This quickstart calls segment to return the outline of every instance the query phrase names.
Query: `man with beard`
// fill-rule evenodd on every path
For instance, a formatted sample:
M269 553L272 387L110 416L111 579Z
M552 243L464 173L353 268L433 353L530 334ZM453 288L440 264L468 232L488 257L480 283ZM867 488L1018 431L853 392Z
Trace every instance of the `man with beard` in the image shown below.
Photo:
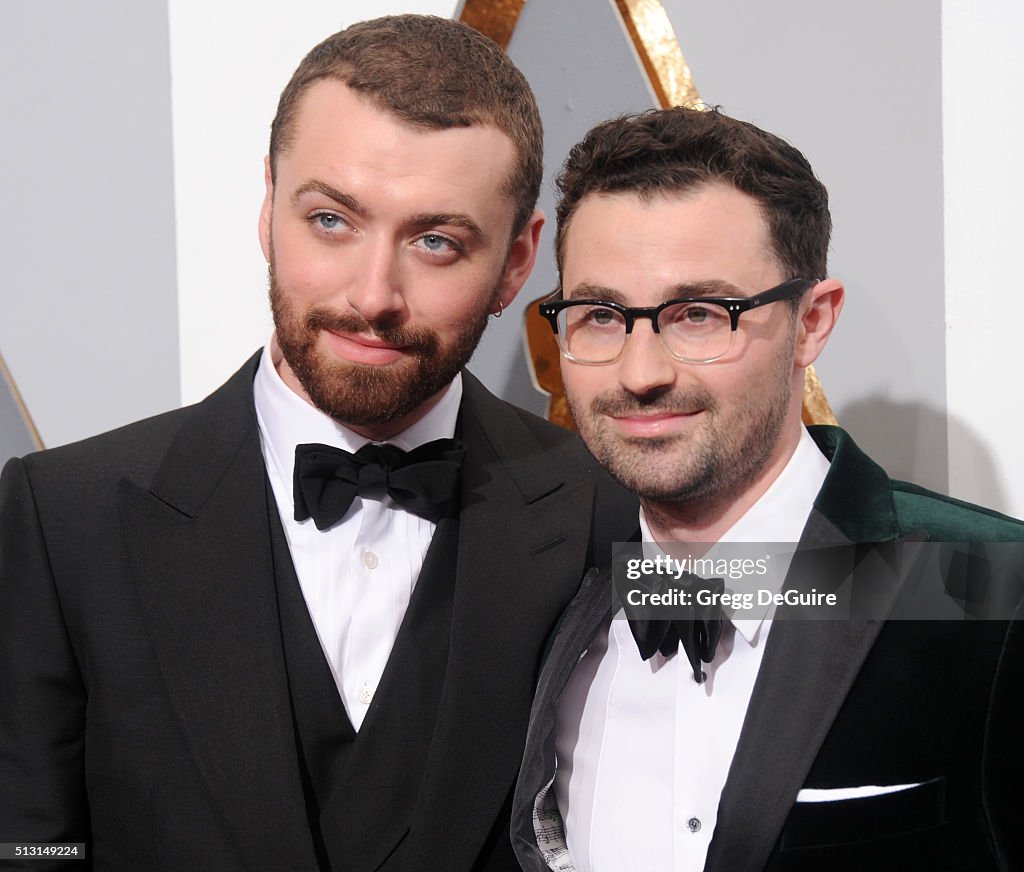
M801 153L772 134L712 110L670 109L599 124L570 154L559 180L557 251L561 282L559 298L541 306L561 346L563 381L579 431L596 458L641 498L639 541L619 571L589 574L559 624L540 678L513 810L513 842L525 870L592 870L966 870L1023 868L1024 634L1019 617L1024 523L887 477L840 428L801 425L804 373L826 344L843 304L844 289L825 266L831 225L826 191ZM630 583L647 572L652 584Z
M533 266L542 216L534 210L541 174L541 126L528 84L496 45L467 27L444 19L404 16L356 24L312 49L282 94L272 131L259 233L269 265L275 333L266 348L205 402L94 439L11 462L4 472L0 502L0 842L84 843L84 855L102 869L455 870L517 868L508 835L510 801L543 643L580 579L636 508L571 435L495 399L464 368L488 320L511 303Z

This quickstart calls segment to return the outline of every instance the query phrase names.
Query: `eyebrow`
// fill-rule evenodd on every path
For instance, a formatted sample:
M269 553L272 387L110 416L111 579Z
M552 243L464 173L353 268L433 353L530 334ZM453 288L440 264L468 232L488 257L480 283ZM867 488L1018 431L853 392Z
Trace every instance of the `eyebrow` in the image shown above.
M684 283L673 286L665 296L664 300L683 298L718 297L740 297L747 296L734 285L723 280L706 280L701 282ZM585 299L594 299L628 305L623 294L615 289L592 283L581 283L575 287L564 297L568 300Z
M727 281L715 279L676 285L667 299L695 297L740 297L747 296L739 288Z
M616 290L604 286L588 283L581 283L573 288L568 294L563 294L564 298L568 300L587 299L593 299L619 303L625 305L623 295Z
M297 206L302 196L308 193L318 193L323 195L359 215L365 215L368 210L359 200L338 190L325 182L314 179L309 179L301 185L291 194L290 201L293 206Z
M469 234L477 244L483 243L486 237L480 225L467 215L462 213L423 213L411 216L407 222L410 227L421 229L447 226L461 229ZM293 206L297 206L304 195L310 193L317 193L327 197L339 205L360 216L368 215L369 209L356 198L337 189L325 182L315 179L309 179L297 188L292 194L290 199Z

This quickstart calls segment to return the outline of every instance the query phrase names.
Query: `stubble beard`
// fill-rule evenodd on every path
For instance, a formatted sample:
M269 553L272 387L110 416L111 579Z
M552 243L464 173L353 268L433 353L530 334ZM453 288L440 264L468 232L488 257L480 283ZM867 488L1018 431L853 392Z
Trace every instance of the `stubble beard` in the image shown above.
M793 354L792 341L787 344L771 363L772 377L769 383L750 387L726 409L704 388L637 396L624 390L610 391L596 397L587 408L580 408L569 395L569 406L578 429L592 455L625 487L638 494L647 505L711 507L736 500L768 464L782 434L789 408ZM607 417L643 413L688 413L699 409L705 419L694 431L653 438L623 437L611 431Z
M288 294L277 282L271 261L269 295L278 344L287 363L315 407L341 424L359 426L379 426L403 418L445 388L469 361L486 327L490 304L483 307L463 328L452 342L444 345L437 333L427 328L399 326L389 327L375 326L356 313L335 313L323 307L314 307L304 312L297 311ZM389 344L402 347L402 359L388 365L368 365L328 358L317 346L321 333L326 330L341 334L370 334Z

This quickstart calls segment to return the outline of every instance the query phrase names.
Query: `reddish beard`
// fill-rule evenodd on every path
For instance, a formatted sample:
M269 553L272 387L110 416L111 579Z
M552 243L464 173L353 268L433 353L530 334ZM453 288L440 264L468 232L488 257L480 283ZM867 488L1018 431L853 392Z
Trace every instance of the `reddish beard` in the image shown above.
M375 326L356 313L335 313L323 307L314 307L303 313L296 310L287 292L278 285L271 266L270 277L270 299L277 339L285 360L314 405L339 423L357 426L377 426L401 419L446 387L470 359L486 326L490 305L485 306L469 321L452 341L445 345L435 331L423 327ZM402 351L402 359L387 365L366 365L332 358L318 348L318 341L324 331L346 334L371 335Z

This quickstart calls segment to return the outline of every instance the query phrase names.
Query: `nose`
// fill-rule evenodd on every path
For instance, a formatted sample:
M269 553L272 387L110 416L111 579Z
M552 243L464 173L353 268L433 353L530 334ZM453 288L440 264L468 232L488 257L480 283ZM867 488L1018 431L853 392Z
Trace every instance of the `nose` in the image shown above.
M675 362L667 352L649 320L637 319L631 333L627 335L625 344L618 366L618 379L623 388L636 396L641 396L662 392L672 387L676 381L677 373Z
M375 240L368 239L360 246L358 251L350 253L354 259L353 270L349 277L346 298L350 306L368 322L377 326L389 326L403 320L406 307L399 259L393 246L385 239Z

